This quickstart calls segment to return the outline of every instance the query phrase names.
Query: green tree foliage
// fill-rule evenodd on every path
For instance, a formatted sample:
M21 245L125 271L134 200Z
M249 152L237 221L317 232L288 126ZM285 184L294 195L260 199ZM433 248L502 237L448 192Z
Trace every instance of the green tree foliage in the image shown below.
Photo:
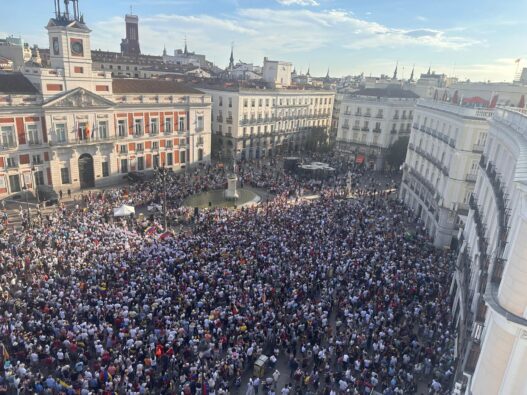
M306 139L305 146L307 150L311 151L315 151L324 152L329 149L328 135L323 127L313 127L308 135Z
M401 137L390 146L387 151L386 156L386 160L388 165L393 168L398 168L404 163L408 146L409 140L409 136L404 136L406 137Z

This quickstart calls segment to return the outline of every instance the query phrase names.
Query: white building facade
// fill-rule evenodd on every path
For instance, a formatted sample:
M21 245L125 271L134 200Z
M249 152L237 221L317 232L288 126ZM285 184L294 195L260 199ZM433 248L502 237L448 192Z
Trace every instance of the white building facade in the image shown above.
M264 58L263 70L262 72L263 76L263 80L269 84L274 88L285 88L291 85L292 63L288 62L280 61L274 61Z
M415 213L421 219L437 247L449 247L453 237L459 230L459 226L467 217L470 197L474 189L480 157L486 142L488 127L488 120L493 114L493 110L470 108L439 101L421 99L417 103L413 126L405 162L403 166L403 178L400 190L400 197Z
M479 164L478 177L472 197L458 265L454 309L459 312L459 327L465 331L465 338L460 355L462 363L461 370L464 374L467 394L493 395L498 394L527 394L527 388L527 294L527 113L523 110L511 108L498 108L490 122L489 137Z
M36 186L43 185L62 191L106 186L122 180L124 174L133 171L150 171L159 165L177 170L195 163L209 161L211 148L210 119L210 97L199 91L167 81L128 79L113 79L105 73L92 72L89 41L89 30L81 20L57 14L48 25L51 48L51 68L30 68L22 74L0 74L0 199L18 193L25 189L36 190Z
M313 127L321 127L327 134L331 126L332 111L335 92L327 91L272 89L230 89L201 89L212 97L212 128L215 144L214 150L221 156L231 158L234 154L238 159L261 158L271 156L279 152L300 150Z
M401 137L410 136L412 121L414 116L415 104L418 97L413 92L392 87L386 88L366 88L349 95L344 95L340 104L339 118L336 141L337 149L341 152L349 154L357 164L365 164L369 169L382 170L386 162L384 156L388 148Z

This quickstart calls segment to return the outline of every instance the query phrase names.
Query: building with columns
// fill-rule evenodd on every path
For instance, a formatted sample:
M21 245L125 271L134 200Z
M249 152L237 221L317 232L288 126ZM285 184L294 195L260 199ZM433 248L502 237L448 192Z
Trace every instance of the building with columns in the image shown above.
M214 142L214 151L220 157L255 158L261 158L273 155L278 152L298 150L304 145L307 137L313 128L318 127L323 128L327 134L331 126L334 92L319 90L265 89L246 88L231 86L227 87L223 86L214 87L208 86L202 90L212 97L212 126Z
M348 155L359 164L364 164L373 169L380 170L384 168L386 151L399 138L410 135L411 127L415 105L418 96L411 91L402 89L397 84L383 88L365 88L350 94L343 95L340 104L339 118L336 139L336 146L339 151Z
M58 10L47 26L51 51L51 67L25 67L22 73L0 74L0 198L21 192L23 188L35 189L35 185L47 185L56 190L72 190L110 185L121 180L129 171L151 171L157 166L165 166L177 170L193 164L210 160L211 141L210 126L210 97L200 91L169 81L129 79L113 79L109 73L92 70L89 29L79 15L76 3L73 15Z
M468 107L457 104L428 99L420 99L417 103L406 159L403 168L403 178L400 190L400 198L421 218L434 241L434 245L440 247L449 247L460 226L466 219L470 197L474 189L480 157L486 142L488 127L488 119L493 115L493 109Z
M456 267L456 273L452 291L455 296L453 310L459 334L458 342L459 370L456 380L466 389L464 393L485 395L504 394L527 394L527 376L524 369L527 364L527 141L527 111L517 108L497 108L490 120L490 126L484 151L478 163L477 180L470 202L470 209L466 225L463 232L464 238Z

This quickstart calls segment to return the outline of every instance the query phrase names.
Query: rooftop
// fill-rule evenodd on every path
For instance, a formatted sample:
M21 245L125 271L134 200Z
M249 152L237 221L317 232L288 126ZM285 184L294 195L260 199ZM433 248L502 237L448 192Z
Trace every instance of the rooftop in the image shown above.
M333 94L334 91L327 89L318 88L310 85L296 86L295 85L285 88L271 88L267 87L265 82L261 81L243 81L221 80L209 80L198 86L201 89L223 91L227 92L256 93L269 94L269 92L296 93L316 92L329 93Z
M25 77L20 73L6 73L4 74L0 73L0 93L9 94L39 94L39 92L35 86Z
M417 103L418 107L425 108L445 113L466 119L479 120L485 121L492 117L494 112L494 108L478 108L471 105L463 105L439 100L425 99L421 99Z
M114 94L202 94L204 93L198 90L173 81L161 80L131 79L113 79L113 90Z
M389 86L385 88L365 88L353 93L352 95L357 96L369 96L373 97L394 98L414 99L418 99L420 97L413 92L409 90L405 90L398 86Z

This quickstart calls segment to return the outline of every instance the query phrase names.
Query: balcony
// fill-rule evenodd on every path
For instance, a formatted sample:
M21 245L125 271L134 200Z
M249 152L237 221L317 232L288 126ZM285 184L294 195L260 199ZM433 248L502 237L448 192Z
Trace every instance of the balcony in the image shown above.
M370 129L368 127L364 127L360 129L362 130L361 131L365 132L369 132Z
M347 130L349 130L350 126L348 124L344 124L343 126L342 124L342 129Z
M363 115L365 116L363 117L369 117L367 118L371 117L371 113L367 113Z
M227 119L226 117L226 122L227 124L231 124L233 123L233 119L232 117L228 117Z
M216 120L218 121L216 122L223 122L223 116L217 116Z
M2 150L6 150L13 149L17 148L17 146L16 142L12 141L13 142L5 142L1 145L0 149Z
M379 113L374 117L378 119L383 119L383 114L382 113Z
M375 133L381 133L381 128L374 128L373 131Z
M362 115L361 112L357 111L357 113L356 111L354 115L357 116L361 116Z
M119 137L115 136L107 136L105 137L91 137L82 139L76 138L69 139L52 142L49 143L50 146L66 146L83 145L96 144L107 143L111 143Z
M360 127L358 126L354 126L353 125L352 130L357 131L361 130L360 129Z
M481 258L485 260L487 259L487 251L488 243L486 237L486 226L483 222L481 214L477 203L477 199L474 194L472 194L469 201L469 206L473 211L474 216L473 216L476 227L476 233L478 237L478 245Z
M398 120L399 118L399 116L398 115L394 115L393 120Z
M14 162L10 162L8 161L6 165L6 168L9 169L13 169L18 167L18 163Z
M474 144L473 147L472 151L475 153L483 153L485 145L478 144Z
M34 146L43 144L41 143L43 142L39 139L32 139L27 142L27 144L30 146Z
M495 265L499 265L505 246L507 242L509 228L508 224L510 217L510 210L507 208L508 196L505 190L505 186L501 181L500 176L491 160L487 162L486 156L482 155L480 159L480 166L484 171L492 187L498 214L498 227L499 231L498 236L498 242ZM501 272L499 277L495 276L493 272L493 281L501 280Z
M465 180L468 182L476 182L477 178L477 174L474 174L470 173L466 175Z
M391 132L389 133L393 134L397 134L397 130L395 129L393 129L389 131Z
M414 128L412 129L418 130L419 129L419 125L417 123L413 123L412 127Z
M420 184L426 188L429 193L433 196L435 193L435 189L432 183L429 181L423 176L413 168L409 168L409 172Z
M455 144L455 140L451 138L450 138L448 143L450 147L454 148L456 147Z

